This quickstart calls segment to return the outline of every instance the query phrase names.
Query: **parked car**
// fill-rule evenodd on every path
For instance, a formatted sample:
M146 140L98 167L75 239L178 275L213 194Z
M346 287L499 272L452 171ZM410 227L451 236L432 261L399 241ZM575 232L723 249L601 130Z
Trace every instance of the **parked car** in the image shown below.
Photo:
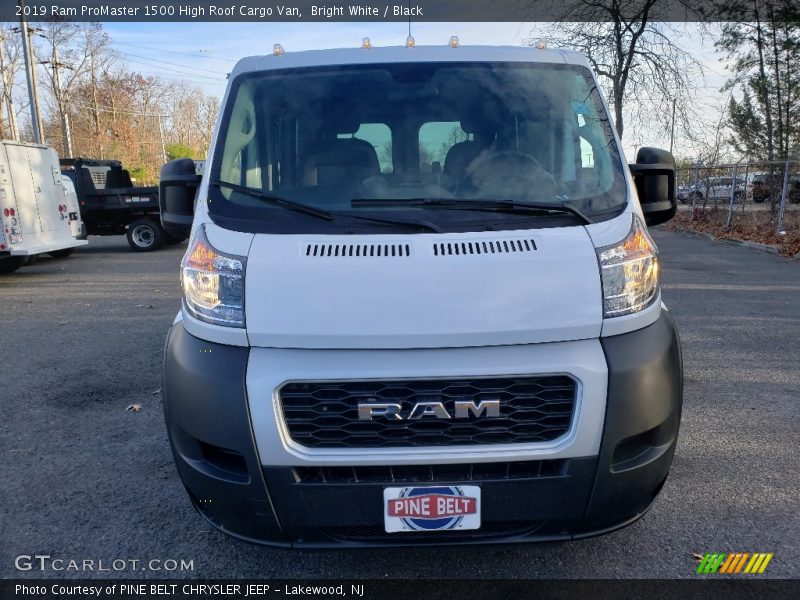
M787 194L787 200L790 202L795 204L800 203L800 175L795 175L789 178Z
M674 319L662 303L658 249L646 229L675 215L675 160L667 151L641 147L630 172L588 60L572 51L510 47L453 47L449 45L314 51L245 58L233 68L202 181L189 158L164 165L160 183L161 221L168 233L192 236L180 267L183 305L169 332L164 355L164 410L176 467L195 507L214 527L245 540L296 548L569 540L605 533L632 523L645 513L666 481L676 444L682 405L681 349ZM424 146L445 147L442 170L421 167ZM381 158L376 148L393 148Z
M677 193L677 198L682 203L700 201L706 199L726 200L730 198L731 193L734 182L733 178L728 176L721 176L702 179L696 184L693 182L687 185L679 186ZM746 179L737 176L734 193L734 200L739 203L746 197L747 189Z
M752 200L757 203L762 203L769 200L770 196L769 179L769 174L760 174L752 180L751 187ZM787 201L791 203L800 203L800 175L791 175L788 180L787 185ZM773 184L776 201L779 201L783 190L783 177L781 173L776 173Z
M750 176L750 195L754 203L762 203L769 198L769 174L765 172L760 173L755 173Z

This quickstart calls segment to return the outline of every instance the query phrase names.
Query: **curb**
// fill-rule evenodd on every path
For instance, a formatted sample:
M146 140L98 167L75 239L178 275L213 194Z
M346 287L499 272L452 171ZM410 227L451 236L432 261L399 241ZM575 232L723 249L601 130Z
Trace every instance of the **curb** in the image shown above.
M684 228L675 228L673 231L699 236L703 237L711 241L729 244L775 254L779 254L779 247L776 245L766 244L733 238L719 238L710 233L697 231ZM789 258L800 259L800 252Z

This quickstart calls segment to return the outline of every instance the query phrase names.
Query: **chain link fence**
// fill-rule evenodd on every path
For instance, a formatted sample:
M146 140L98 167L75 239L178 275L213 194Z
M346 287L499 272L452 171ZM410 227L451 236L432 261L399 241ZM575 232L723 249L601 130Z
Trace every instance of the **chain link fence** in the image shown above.
M779 161L741 162L725 164L706 164L700 161L689 167L679 168L677 172L677 194L681 213L688 213L688 222L701 220L712 221L726 230L743 229L754 231L762 230L764 236L784 236L795 233L800 234L800 161L790 160Z

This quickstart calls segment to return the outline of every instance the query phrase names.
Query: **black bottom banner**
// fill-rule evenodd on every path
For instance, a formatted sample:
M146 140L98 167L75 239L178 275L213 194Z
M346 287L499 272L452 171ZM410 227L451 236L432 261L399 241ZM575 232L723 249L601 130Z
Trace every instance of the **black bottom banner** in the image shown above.
M621 599L632 598L651 600L678 598L684 600L689 598L760 599L800 598L800 580L746 580L726 578L713 579L706 578L694 580L442 580L278 580L119 580L98 579L60 580L8 579L0 581L0 599L5 600L81 600L86 599L109 600L161 600L200 599L253 600L301 598L396 599L456 599L501 598L508 600L520 598L570 599L595 598Z

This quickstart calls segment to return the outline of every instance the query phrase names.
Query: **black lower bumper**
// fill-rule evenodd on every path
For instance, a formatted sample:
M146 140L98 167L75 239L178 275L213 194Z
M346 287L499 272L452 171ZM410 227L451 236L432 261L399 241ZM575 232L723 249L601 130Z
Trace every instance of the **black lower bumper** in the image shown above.
M223 531L245 540L284 546L325 547L459 543L492 543L565 540L604 533L632 523L650 507L668 475L675 447L682 405L682 369L679 341L673 318L665 311L656 323L635 332L601 339L609 370L606 416L599 456L557 460L453 466L373 468L262 467L256 453L248 412L245 379L249 349L207 343L188 334L180 323L171 329L166 346L164 384L165 415L171 444L182 481L198 511ZM482 497L482 522L480 530L388 534L383 531L382 489L387 486L432 484L480 485Z

